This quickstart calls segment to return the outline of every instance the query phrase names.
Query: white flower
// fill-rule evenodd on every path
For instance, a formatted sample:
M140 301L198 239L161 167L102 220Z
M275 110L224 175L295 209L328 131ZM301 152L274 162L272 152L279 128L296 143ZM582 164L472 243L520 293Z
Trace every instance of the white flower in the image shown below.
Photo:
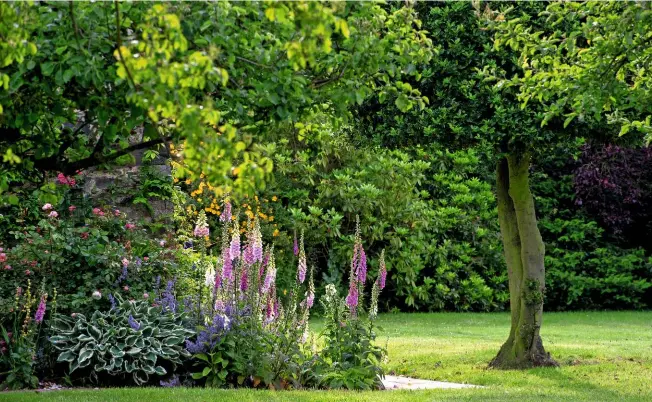
M101 299L102 295L100 291L98 290L97 290L92 293L92 298L96 300L97 300Z
M207 287L213 286L215 282L215 270L211 264L205 273L205 283Z

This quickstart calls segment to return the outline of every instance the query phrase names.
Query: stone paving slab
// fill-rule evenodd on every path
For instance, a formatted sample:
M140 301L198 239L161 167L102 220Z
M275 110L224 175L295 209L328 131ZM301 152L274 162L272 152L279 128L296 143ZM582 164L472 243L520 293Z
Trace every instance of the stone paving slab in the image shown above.
M418 379L400 376L385 376L383 383L385 389L390 390L394 389L401 390L438 389L448 389L471 388L482 388L475 385L455 383Z

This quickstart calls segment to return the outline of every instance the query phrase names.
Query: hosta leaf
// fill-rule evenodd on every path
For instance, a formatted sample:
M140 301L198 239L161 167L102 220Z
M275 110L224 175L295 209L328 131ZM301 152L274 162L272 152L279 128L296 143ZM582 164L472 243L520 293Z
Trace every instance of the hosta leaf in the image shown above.
M157 356L155 353L151 352L149 352L145 357L145 359L153 364L155 364L157 360Z
M126 353L130 355L135 355L141 352L141 348L133 347L127 350L126 349Z
M69 370L69 374L70 374L76 370L79 366L79 365L78 361L74 361L70 363Z
M78 360L80 364L80 368L82 363L88 360L93 356L94 352L95 351L86 347L80 351L79 355Z
M60 354L57 359L57 362L71 362L75 359L75 355L72 351L68 350Z
M134 381L139 385L141 385L147 382L149 378L147 374L141 371L135 371L133 375Z
M62 344L67 342L71 339L65 336L53 336L51 337L50 338L50 342L54 344Z
M160 376L167 374L167 372L164 368L160 366L156 366L155 369L156 374Z
M110 351L111 354L115 357L122 357L125 355L124 351L123 351L119 349L115 346L111 346Z
M153 333L153 328L151 327L147 327L143 329L142 330L142 336L146 338L149 338Z
M155 372L155 370L153 366L146 365L142 367L142 369L145 373L150 374L154 374Z
M126 346L132 346L136 343L137 337L138 339L137 335L131 335L126 338L125 341Z
M164 343L168 346L171 346L182 343L184 339L182 338L184 337L170 337L166 339L165 339Z
M90 358L80 362L78 369L79 368L84 368L90 365L92 360Z
M99 329L92 325L91 324L88 328L88 332L94 339L99 341L101 337L102 333Z
M94 338L90 336L85 334L82 334L77 337L77 339L78 341L83 342L89 342L94 340Z
M144 342L142 338L138 338L135 343L135 346L142 349L142 348L146 347L145 346Z

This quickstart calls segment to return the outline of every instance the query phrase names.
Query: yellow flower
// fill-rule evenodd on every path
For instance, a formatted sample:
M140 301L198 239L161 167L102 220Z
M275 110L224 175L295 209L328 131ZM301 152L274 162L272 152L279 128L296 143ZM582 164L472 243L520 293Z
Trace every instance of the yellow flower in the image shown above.
M283 294L286 295L287 295L287 290L285 289L283 289Z
M272 201L277 201L278 200L277 196L273 196L272 199Z
M174 178L173 181L174 183L178 183L179 181L179 179L178 178Z
M274 238L275 237L279 235L280 233L278 229L275 229L273 233Z
M273 222L274 220L274 216L270 216L269 219L270 222Z
M192 181L191 179L187 179L186 181L185 179L185 184L189 185L193 182Z
M198 198L197 200L200 204L202 202L202 198Z

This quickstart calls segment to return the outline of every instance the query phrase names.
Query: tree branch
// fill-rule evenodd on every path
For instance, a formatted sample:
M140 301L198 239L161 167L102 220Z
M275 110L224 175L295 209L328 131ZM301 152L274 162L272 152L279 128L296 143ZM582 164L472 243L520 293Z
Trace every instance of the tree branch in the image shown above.
M69 1L69 12L71 19L75 36L76 43L78 48L78 50L82 50L80 42L80 37L79 32L74 13L73 4L73 0Z
M116 20L117 29L116 34L117 49L119 54L121 63L125 69L126 73L131 84L134 88L138 88L137 87L129 69L128 68L124 59L121 49L122 45L121 32L121 24L119 6L119 1L115 0Z
M106 155L95 153L88 157L77 161L64 163L55 156L34 161L34 168L45 171L59 171L67 175L73 174L79 170L85 169L103 164L114 160L122 156L138 150L145 149L171 140L172 136L168 136L135 144Z
M342 78L348 66L348 62L342 69L338 75L333 77L325 78L327 79L316 80L311 83L313 87L313 88L317 89L324 86L328 84L336 81Z

